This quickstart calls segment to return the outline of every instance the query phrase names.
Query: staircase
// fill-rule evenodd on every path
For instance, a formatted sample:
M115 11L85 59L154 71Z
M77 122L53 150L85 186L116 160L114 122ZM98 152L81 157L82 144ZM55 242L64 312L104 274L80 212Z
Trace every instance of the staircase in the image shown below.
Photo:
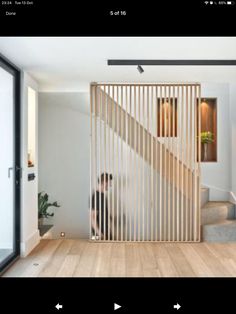
M201 188L201 216L202 236L202 240L206 242L225 242L236 241L236 224L235 205L229 202L209 201L209 188Z
M200 143L198 134L200 130L199 116L200 84L168 84L118 84L92 83L90 91L91 152L92 152L91 164L93 187L95 188L97 175L103 171L114 172L116 186L112 194L111 207L114 218L112 224L113 232L112 241L163 241L200 242L200 237ZM115 219L116 228L113 227ZM128 196L132 194L132 199Z
M185 196L189 199L193 194L193 183L196 179L196 184L199 185L199 174L192 169L182 161L178 158L163 144L155 137L142 125L128 113L111 97L103 90L99 87L99 91L101 96L98 100L99 105L95 109L95 115L100 118L121 138L125 142L140 156L159 173L168 181L172 184ZM169 172L165 165L170 165ZM113 105L106 107L107 102ZM128 130L126 130L126 122L127 120ZM149 144L143 146L143 142ZM179 178L180 176L182 179L182 184ZM117 121L121 121L118 125ZM100 101L101 98L104 101Z

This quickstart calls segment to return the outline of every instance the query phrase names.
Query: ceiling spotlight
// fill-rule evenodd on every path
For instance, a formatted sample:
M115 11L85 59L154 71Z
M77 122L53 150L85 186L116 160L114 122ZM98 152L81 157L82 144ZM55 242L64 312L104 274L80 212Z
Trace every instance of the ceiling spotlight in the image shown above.
M139 65L138 64L137 69L141 75L144 71L143 68Z

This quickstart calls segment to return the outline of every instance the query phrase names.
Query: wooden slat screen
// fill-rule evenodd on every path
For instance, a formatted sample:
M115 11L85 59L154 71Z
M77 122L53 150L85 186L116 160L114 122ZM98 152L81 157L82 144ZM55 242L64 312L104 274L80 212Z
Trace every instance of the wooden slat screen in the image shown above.
M90 239L97 241L162 241L195 242L200 241L200 137L200 109L198 105L201 95L200 84L122 84L92 83L90 91L90 124L91 128L90 159L91 176L90 181ZM104 180L100 177L104 174Z

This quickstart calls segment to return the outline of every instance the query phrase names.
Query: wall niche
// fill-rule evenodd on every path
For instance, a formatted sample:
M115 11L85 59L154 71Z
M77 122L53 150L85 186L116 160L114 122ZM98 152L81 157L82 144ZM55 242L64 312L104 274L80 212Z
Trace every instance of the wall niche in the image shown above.
M34 167L35 165L35 150L36 142L35 144L36 138L36 92L30 87L28 87L28 167Z
M216 162L217 160L217 99L215 98L201 98L201 162Z

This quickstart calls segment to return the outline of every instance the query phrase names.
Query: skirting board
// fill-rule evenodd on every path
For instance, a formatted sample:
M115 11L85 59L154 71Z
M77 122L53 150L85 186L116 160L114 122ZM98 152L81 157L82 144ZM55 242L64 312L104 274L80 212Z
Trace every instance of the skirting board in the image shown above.
M21 242L21 257L26 257L39 243L40 239L39 230L37 230L26 240L27 241Z

